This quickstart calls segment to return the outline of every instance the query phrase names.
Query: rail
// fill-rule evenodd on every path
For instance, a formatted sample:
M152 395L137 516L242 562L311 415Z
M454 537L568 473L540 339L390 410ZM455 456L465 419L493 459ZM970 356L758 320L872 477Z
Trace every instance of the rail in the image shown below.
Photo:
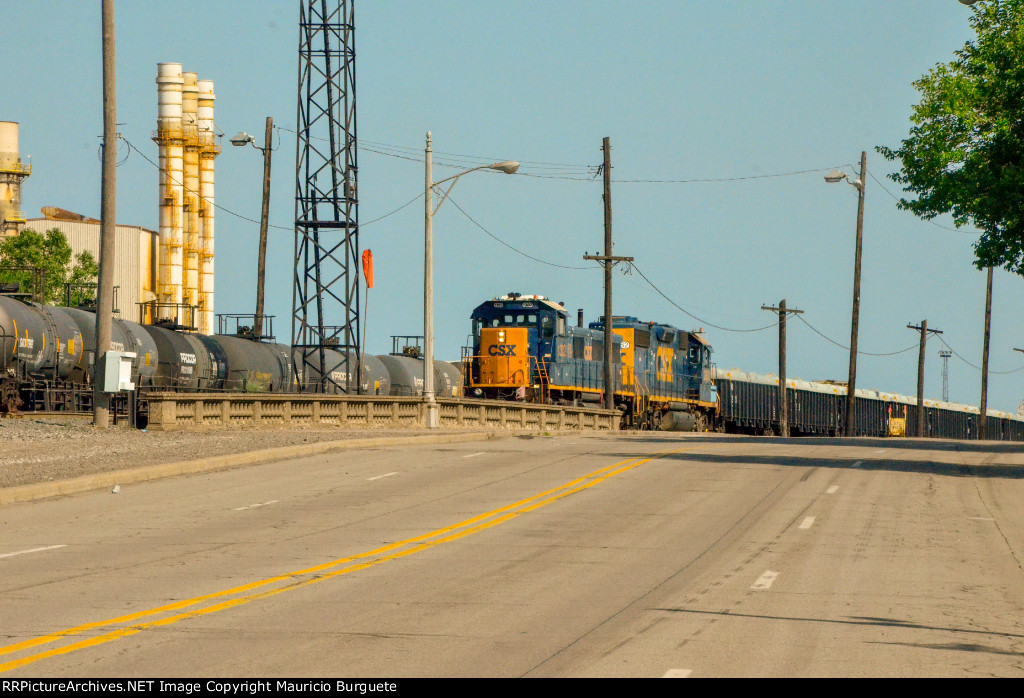
M326 395L322 394L182 393L148 393L149 413L148 429L156 431L186 430L216 427L267 427L297 425L334 425L342 427L391 427L424 428L426 423L426 401L420 397ZM572 430L608 431L619 430L619 412L600 409L460 398L436 398L440 408L440 425L442 429L474 428L539 431Z

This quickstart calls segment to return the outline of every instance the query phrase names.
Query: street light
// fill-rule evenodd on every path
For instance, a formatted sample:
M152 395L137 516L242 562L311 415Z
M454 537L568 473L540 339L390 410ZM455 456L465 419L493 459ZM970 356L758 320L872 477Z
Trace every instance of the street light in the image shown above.
M271 167L271 147L273 123L272 117L266 117L265 143L263 148L256 146L254 137L244 132L240 132L229 140L233 146L240 147L250 144L255 148L262 151L264 156L264 174L262 208L258 254L257 289L257 300L253 328L253 335L257 340L261 338L264 312L264 293L265 265L269 208L269 198Z
M519 163L514 161L505 161L473 168L436 182L432 181L432 149L431 132L426 133L425 164L425 250L424 273L424 356L423 393L426 403L426 427L432 429L440 427L439 411L434 392L433 341L432 217L444 202L461 176L479 170L494 170L513 175L519 169ZM451 183L436 206L433 206L433 188L450 180Z
M861 155L860 179L851 181L845 173L835 170L824 176L827 183L837 183L845 179L858 190L858 204L854 274L853 297L849 362L848 388L845 428L845 436L855 436L855 404L857 345L859 320L860 290L864 204L866 173L866 150Z

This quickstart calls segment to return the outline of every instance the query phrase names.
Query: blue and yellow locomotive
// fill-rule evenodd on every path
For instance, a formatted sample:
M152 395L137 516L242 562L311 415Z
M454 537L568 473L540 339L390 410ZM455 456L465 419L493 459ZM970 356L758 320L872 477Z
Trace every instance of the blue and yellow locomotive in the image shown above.
M466 395L494 399L515 399L563 405L600 404L606 388L603 363L605 332L603 319L588 326L569 327L569 314L564 307L541 296L512 293L479 305L472 313L472 347L465 357ZM621 410L623 427L703 431L720 427L718 397L712 378L711 347L700 333L682 331L670 325L639 321L635 316L614 316L612 320L613 365L612 388L616 407Z

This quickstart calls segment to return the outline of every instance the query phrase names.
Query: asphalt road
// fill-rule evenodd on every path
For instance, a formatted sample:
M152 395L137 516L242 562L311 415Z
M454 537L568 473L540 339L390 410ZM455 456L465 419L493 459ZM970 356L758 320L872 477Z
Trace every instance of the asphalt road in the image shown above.
M1020 446L903 440L804 440L656 434L649 436L512 437L472 443L409 445L329 453L207 474L177 477L0 509L0 674L4 677L516 676L1024 676L1024 452Z

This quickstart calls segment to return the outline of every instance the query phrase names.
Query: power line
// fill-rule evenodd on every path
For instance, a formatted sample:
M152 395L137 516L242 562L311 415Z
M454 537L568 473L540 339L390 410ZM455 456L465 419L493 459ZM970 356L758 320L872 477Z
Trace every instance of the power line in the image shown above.
M260 221L245 216L216 203L212 203L196 191L192 190L180 183L187 192L195 195L215 208L245 221L259 225ZM412 199L382 216L360 224L360 227L365 227L388 217L407 207L424 195L421 191ZM167 174L167 170L151 159L125 137L121 135L120 137L127 145L161 173ZM269 224L271 228L293 232L295 228ZM174 184L180 184L176 180Z
M965 358L949 345L943 338L939 337L940 341L948 348L951 353L968 365L977 370L981 371L982 369ZM1014 373L1024 370L1024 365L1015 369L1002 371L996 371L990 370L988 373L1002 375Z
M634 262L631 266L654 290L673 306L691 318L703 324L720 330L732 332L755 332L764 330L775 326L775 323L756 328L744 329L723 327L705 320L691 313L670 298L647 277Z
M920 345L916 343L904 349L892 352L885 352L879 353L862 351L858 350L856 354L861 355L881 357L897 355L912 350ZM849 351L850 347L845 345L830 338L818 330L802 317L796 316L814 332L827 341L845 350Z
M586 270L592 268L588 266L570 266L549 262L524 252L512 246L492 233L480 223L470 215L449 195L447 198L460 212L482 231L495 240L518 254L545 265L563 269L576 270Z
M929 219L921 219L925 222L945 230L962 234L980 235L982 231L972 230L965 230L958 228L953 228L939 224ZM902 199L894 194L886 187L884 183L868 171L868 175L891 197L898 203L902 203Z

